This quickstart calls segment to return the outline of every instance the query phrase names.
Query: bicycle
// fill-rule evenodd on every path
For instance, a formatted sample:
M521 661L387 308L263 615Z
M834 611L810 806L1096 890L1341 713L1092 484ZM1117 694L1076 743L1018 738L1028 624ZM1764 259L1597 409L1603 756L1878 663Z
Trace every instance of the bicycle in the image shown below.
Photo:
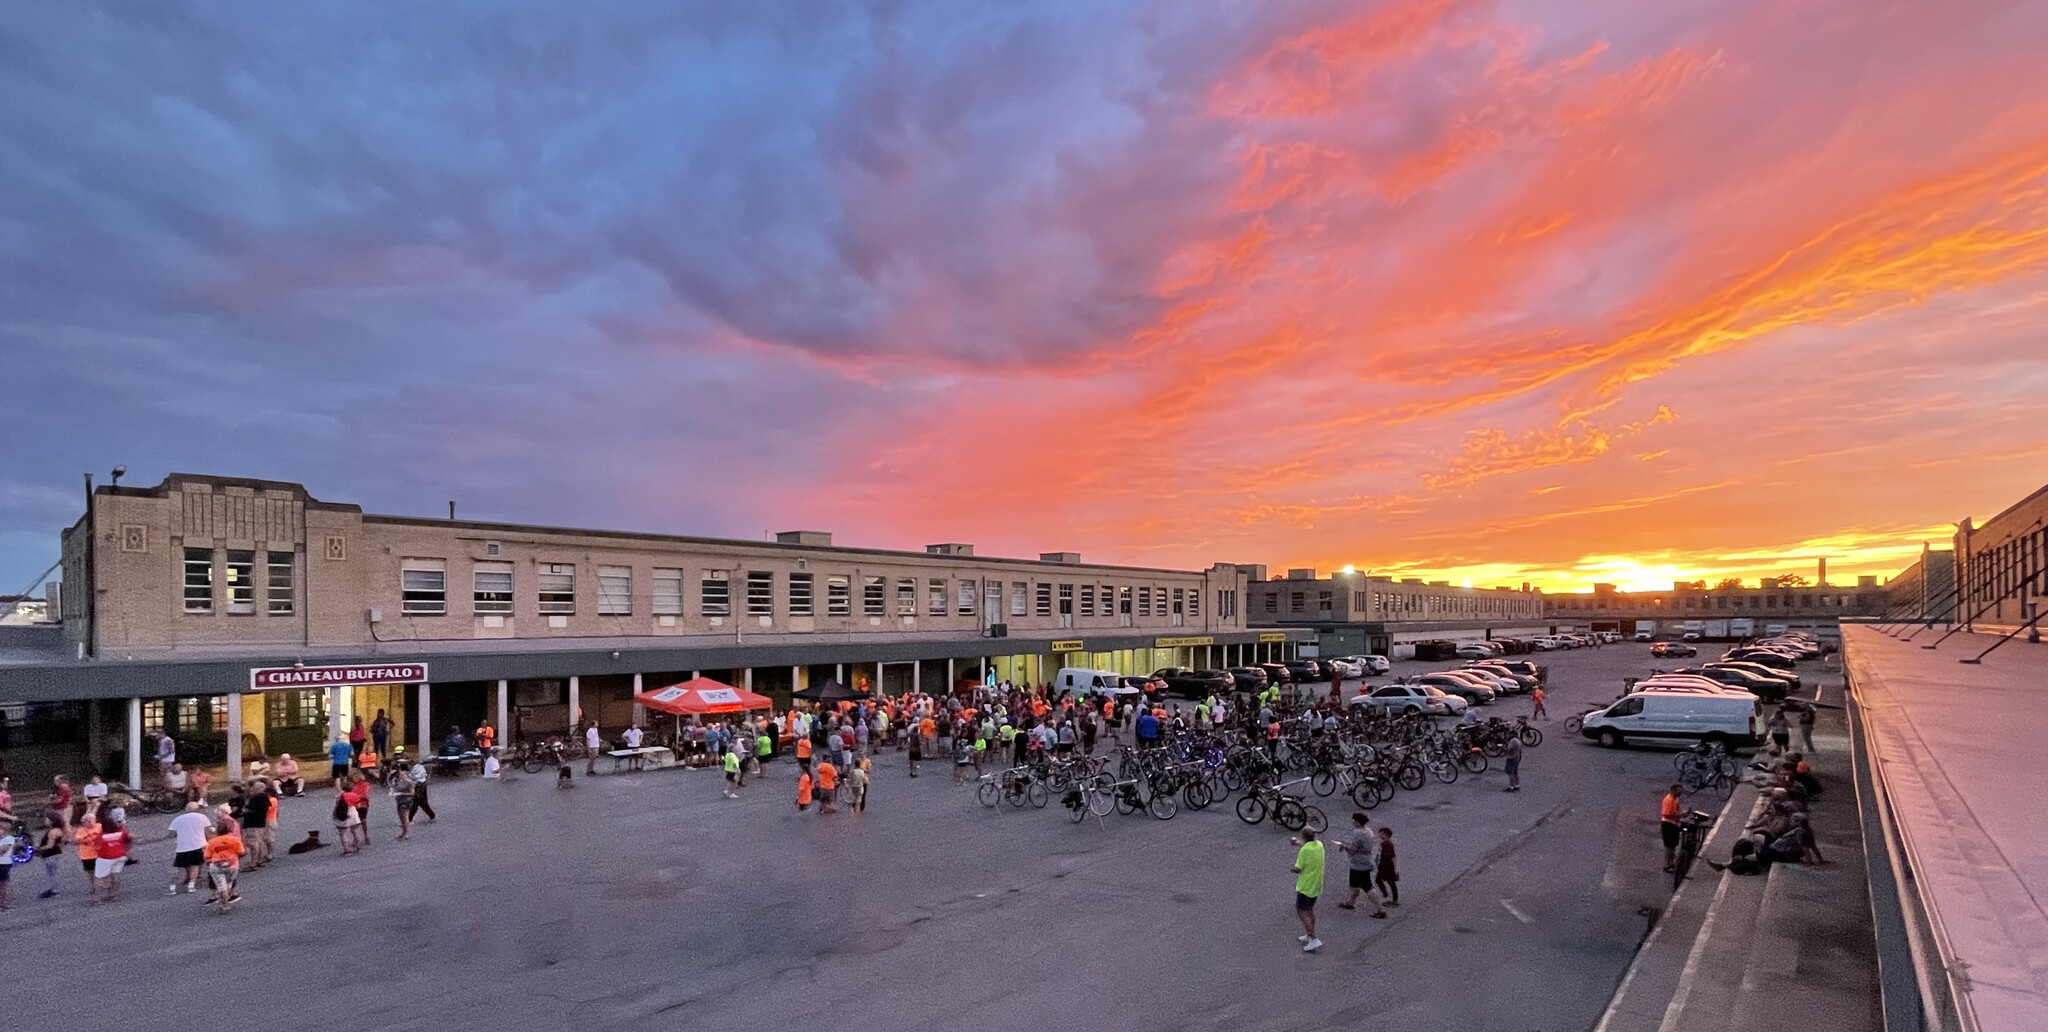
M145 814L182 812L188 800L186 792L168 787L149 787L134 789L119 783L109 784L107 801L110 806L118 806L135 813Z
M1237 803L1236 812L1239 819L1250 826L1260 823L1270 815L1276 824L1291 832L1297 832L1309 826L1319 833L1328 828L1327 816L1318 808L1285 793L1286 788L1308 782L1308 777L1285 783L1256 786Z
M6 856L0 858L0 862L16 865L29 863L35 857L35 846L29 836L28 827L25 821L17 819L13 821L9 834L13 840Z
M1679 777L1682 790L1687 795L1713 789L1723 801L1731 798L1738 779L1732 773L1722 767L1692 766L1683 769Z
M1673 870L1673 888L1674 892L1681 886L1689 871L1690 866L1703 846L1708 831L1714 822L1714 816L1700 811L1691 811L1682 818L1676 855Z

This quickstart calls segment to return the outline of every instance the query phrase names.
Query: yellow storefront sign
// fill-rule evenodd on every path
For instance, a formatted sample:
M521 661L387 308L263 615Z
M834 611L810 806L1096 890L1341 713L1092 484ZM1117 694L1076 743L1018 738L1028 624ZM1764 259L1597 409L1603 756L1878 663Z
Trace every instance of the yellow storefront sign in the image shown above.
M1287 637L1285 632L1263 632L1258 635L1258 643L1282 643L1286 641Z
M1189 636L1185 637L1164 637L1156 639L1155 648L1170 648L1196 646L1205 646L1214 644L1213 636Z
M1055 640L1050 645L1051 651L1056 653L1063 652L1078 652L1085 651L1083 640Z

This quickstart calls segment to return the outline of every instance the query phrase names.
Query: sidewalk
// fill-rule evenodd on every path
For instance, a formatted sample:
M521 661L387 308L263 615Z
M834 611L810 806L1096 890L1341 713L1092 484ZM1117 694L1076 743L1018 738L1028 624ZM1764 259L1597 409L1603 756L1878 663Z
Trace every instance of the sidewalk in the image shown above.
M1883 1026L1878 990L1874 934L1862 859L1863 845L1850 766L1850 750L1839 679L1831 669L1802 670L1824 705L1810 761L1825 790L1810 806L1810 823L1830 864L1821 868L1778 863L1766 875L1745 877L1714 871L1702 861L1672 900L1638 954L1596 1032L1880 1032ZM1712 833L1702 859L1724 860L1755 808L1756 790L1741 787Z

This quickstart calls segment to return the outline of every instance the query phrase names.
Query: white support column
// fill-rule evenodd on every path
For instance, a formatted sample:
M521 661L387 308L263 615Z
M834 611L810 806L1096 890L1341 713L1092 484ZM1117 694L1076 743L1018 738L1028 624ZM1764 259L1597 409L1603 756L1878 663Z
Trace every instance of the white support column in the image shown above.
M945 694L950 697L958 681L954 659L949 657L946 662L947 674L944 690Z
M922 661L917 659L913 664L912 693L922 693L921 679Z
M326 746L344 738L344 721L342 709L342 687L332 687L328 689L327 703L329 716Z
M417 745L418 757L423 758L434 754L431 703L431 684L427 682L419 682L416 693L418 714L417 723L418 740Z
M496 721L497 727L497 741L502 744L509 744L510 729L509 681L501 678L497 683Z
M835 664L835 670L834 679L842 685L847 683L846 676L846 669L845 664Z
M568 681L569 734L575 740L581 729L581 723L580 676L572 675Z
M749 691L753 690L753 668L745 668L743 672L743 683L742 687Z
M229 693L223 697L227 706L226 751L226 780L230 782L240 781L243 769L242 735L243 729L242 695L238 693Z
M632 720L636 726L644 726L648 720L644 705L636 701L633 705L632 712ZM644 690L643 685L644 674L640 673L633 674L632 689L636 697Z
M138 697L128 699L126 736L127 740L127 761L126 784L135 789L142 784L143 758L142 700Z
M800 675L801 667L796 665L792 665L791 669L791 682L792 692L799 690L807 686L801 683L802 679Z

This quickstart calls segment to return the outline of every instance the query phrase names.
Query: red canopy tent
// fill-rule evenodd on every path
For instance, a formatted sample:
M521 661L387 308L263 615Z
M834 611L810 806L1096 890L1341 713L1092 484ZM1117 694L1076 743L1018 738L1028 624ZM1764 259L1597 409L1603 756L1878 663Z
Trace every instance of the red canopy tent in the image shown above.
M677 715L736 713L771 708L773 702L764 696L701 676L677 684L636 694L634 698L636 702L650 709Z

